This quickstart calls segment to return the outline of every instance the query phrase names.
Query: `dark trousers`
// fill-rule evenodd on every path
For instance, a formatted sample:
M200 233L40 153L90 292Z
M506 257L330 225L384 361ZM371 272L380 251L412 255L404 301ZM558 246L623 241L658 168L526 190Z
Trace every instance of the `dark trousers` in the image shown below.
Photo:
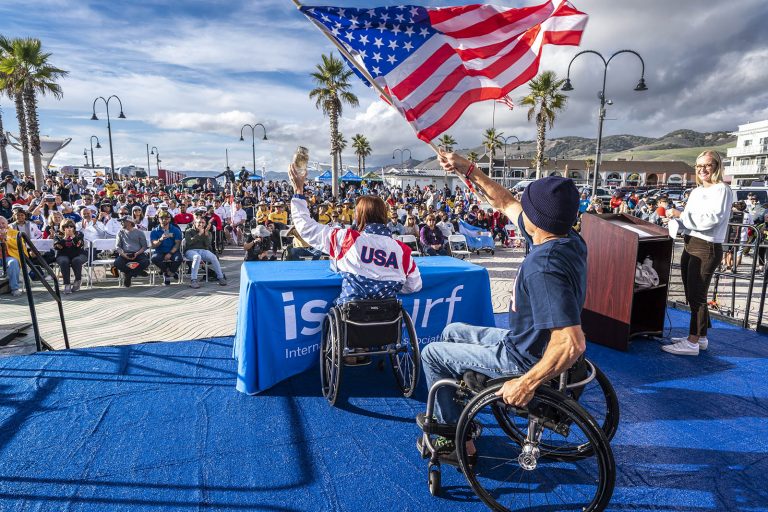
M182 260L181 254L178 250L176 253L162 253L156 252L151 259L152 263L158 267L163 274L170 273L172 274L177 272ZM172 258L168 261L165 260L165 255L170 254Z
M60 267L64 284L69 286L70 282L70 268L74 273L76 282L82 280L82 266L86 263L88 258L85 254L80 254L72 258L64 255L60 255L56 257L56 264Z
M691 310L691 316L689 330L689 334L699 336L706 336L707 330L711 325L708 311L707 300L708 289L714 272L722 260L723 252L721 243L708 242L695 237L684 236L685 246L681 259L681 270L685 296Z
M142 254L133 260L129 260L120 256L117 257L114 264L116 268L127 276L133 277L137 276L140 272L144 271L148 268L150 263L149 258L146 254ZM134 262L140 265L134 269L130 269L127 265Z

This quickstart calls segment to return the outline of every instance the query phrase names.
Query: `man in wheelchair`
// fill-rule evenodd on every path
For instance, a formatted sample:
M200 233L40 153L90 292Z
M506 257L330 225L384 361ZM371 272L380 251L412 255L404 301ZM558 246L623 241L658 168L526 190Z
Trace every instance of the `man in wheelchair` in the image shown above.
M506 381L498 393L508 405L523 407L532 399L537 388L570 368L585 351L585 339L580 326L580 317L586 294L586 243L572 228L577 218L579 197L576 187L570 179L551 177L540 179L529 185L520 201L516 200L509 191L489 178L464 157L455 153L442 153L439 160L444 169L458 174L471 182L496 210L516 221L531 249L518 271L510 308L510 329L479 327L458 323L447 325L442 334L442 341L430 343L421 352L422 363L429 388L440 379L461 379L467 371L493 378L518 376ZM435 421L448 425L457 424L463 406L455 399L455 388L444 386L437 391L435 405ZM434 446L448 464L456 460L455 441L448 437L438 437ZM475 453L472 441L467 439L467 454Z

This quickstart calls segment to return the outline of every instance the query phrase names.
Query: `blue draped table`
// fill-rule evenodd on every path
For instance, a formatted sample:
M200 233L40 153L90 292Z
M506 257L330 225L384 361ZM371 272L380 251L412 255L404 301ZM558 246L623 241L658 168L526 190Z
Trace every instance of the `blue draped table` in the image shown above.
M240 297L233 355L238 365L237 389L243 393L253 394L263 391L283 380L318 365L322 322L327 312L340 293L341 277L330 270L329 261L299 261L295 262L244 262L241 271ZM416 258L423 279L423 289L417 293L400 296L406 309L412 317L421 346L437 339L446 325L451 322L462 322L484 326L494 326L489 277L485 268L450 257Z

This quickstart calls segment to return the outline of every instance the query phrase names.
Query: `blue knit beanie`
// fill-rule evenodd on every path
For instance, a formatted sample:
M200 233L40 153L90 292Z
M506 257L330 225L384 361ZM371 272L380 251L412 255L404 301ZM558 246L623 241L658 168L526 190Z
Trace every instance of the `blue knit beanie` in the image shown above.
M524 212L531 222L541 229L556 235L562 235L567 234L576 221L579 205L579 192L571 179L555 176L550 176L535 181L526 188L521 201Z

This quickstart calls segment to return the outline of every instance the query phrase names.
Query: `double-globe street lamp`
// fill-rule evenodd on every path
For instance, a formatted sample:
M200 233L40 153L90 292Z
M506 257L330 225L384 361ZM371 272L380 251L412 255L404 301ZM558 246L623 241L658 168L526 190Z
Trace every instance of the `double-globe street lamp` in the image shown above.
M150 154L155 155L156 159L156 168L157 174L159 177L159 164L161 163L161 159L159 157L159 150L156 146L152 146Z
M268 140L267 137L266 129L263 124L259 123L255 123L254 125L248 124L244 124L241 128L240 141L244 141L243 131L246 127L251 129L252 135L252 154L253 174L256 175L255 160L255 130L256 126L260 126L264 130L264 135L262 140ZM264 179L264 174L262 171L262 182Z
M589 53L597 55L604 64L604 72L603 76L602 89L598 94L598 99L600 100L599 121L597 144L592 189L592 197L596 197L597 179L599 173L601 154L602 130L606 112L605 106L614 104L611 100L606 100L605 96L607 72L609 63L619 54L628 53L635 55L641 61L641 76L634 90L639 92L648 90L644 78L644 61L638 52L628 49L616 51L606 60L601 53L593 50L585 50L576 54L569 63L567 75L565 83L562 88L562 91L571 91L574 89L571 83L570 76L570 69L572 64L579 56Z
M106 110L108 123L107 123L109 139L111 170L112 179L115 180L115 171L112 140L110 116L109 111L109 103L112 99L116 99L120 106L120 113L118 117L120 119L127 119L123 112L123 108L122 103L119 97L115 95L111 95L106 100L104 97L100 96L95 99L93 103L93 113L91 118L92 122L98 120L95 108L98 100L102 100L106 106Z
M406 148L398 148L393 151L393 155L392 158L395 159L395 154L400 151L400 158L401 164L400 169L402 170L404 166L404 152L408 152L409 156L409 160L412 159L412 155L410 149Z

